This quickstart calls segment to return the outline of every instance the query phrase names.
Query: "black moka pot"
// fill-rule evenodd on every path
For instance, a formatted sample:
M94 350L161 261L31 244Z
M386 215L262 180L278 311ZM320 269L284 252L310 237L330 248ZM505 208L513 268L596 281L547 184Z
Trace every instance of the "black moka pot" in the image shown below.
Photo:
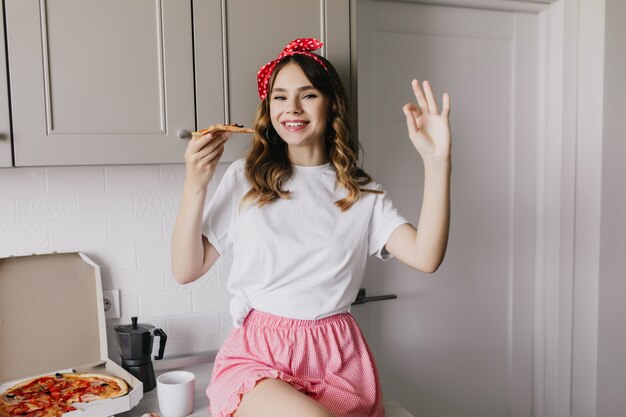
M121 351L122 367L129 372L143 383L143 392L151 391L156 385L156 381L151 356L155 334L160 337L159 352L154 358L156 360L162 359L167 338L166 334L160 329L152 325L137 323L137 317L131 317L132 324L123 325L119 325L114 328Z

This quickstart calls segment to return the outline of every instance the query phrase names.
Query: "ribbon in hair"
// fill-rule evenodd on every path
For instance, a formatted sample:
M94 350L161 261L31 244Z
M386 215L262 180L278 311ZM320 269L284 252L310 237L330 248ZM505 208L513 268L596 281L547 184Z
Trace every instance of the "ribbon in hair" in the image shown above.
M323 46L322 42L313 38L298 38L289 43L278 56L275 60L271 61L260 68L257 75L258 92L261 100L264 100L267 95L268 83L274 69L281 59L287 56L298 54L306 55L313 59L317 62L328 72L325 64L316 55L311 53L311 51L315 51Z

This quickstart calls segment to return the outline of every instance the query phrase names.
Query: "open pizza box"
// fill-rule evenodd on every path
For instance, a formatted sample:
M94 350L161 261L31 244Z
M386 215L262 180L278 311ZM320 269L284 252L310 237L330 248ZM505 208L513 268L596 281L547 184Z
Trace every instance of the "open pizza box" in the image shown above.
M95 263L82 253L54 253L0 259L0 394L21 381L42 375L75 371L111 375L125 380L130 388L128 394L117 398L72 404L76 411L66 412L63 417L94 417L109 416L129 410L143 398L143 383L111 360L108 354L100 269Z

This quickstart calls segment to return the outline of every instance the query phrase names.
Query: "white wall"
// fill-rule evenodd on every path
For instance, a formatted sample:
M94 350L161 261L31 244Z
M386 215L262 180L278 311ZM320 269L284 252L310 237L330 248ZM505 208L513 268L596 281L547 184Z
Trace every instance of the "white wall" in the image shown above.
M138 316L140 322L149 323L162 328L168 336L165 356L218 349L231 327L228 306L229 296L224 287L230 264L230 258L220 259L214 268L197 282L184 286L177 285L170 273L170 239L184 179L184 165L101 166L36 168L14 168L0 169L0 257L57 251L83 251L102 266L103 289L119 289L121 296L121 320L107 320L110 357L118 360L117 345L112 327L120 323L130 323L130 316ZM215 187L229 163L221 163L211 188Z

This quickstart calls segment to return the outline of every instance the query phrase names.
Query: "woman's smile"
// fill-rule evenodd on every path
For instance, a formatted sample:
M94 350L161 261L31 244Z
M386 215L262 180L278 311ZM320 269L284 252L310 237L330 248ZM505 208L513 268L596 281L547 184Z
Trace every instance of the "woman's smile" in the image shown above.
M273 85L270 97L270 115L273 127L279 135L290 147L290 154L297 148L315 150L315 155L325 148L325 136L328 113L328 100L322 93L313 86L299 66L293 62L283 67L277 75Z

